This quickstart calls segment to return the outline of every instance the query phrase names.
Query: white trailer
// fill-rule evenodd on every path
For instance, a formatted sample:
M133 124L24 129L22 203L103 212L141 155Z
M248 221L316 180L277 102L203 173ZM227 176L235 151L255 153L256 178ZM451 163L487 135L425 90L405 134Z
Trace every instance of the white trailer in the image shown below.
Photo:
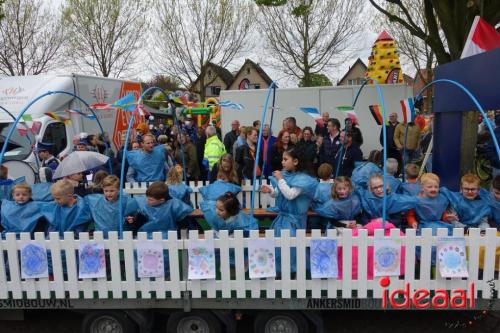
M54 153L57 157L69 154L73 148L72 138L79 133L100 134L100 129L96 120L83 117L79 114L69 113L65 110L79 110L87 114L91 114L85 107L84 103L70 95L62 94L52 94L39 100L30 107L27 112L39 129L33 133L28 132L29 140L22 137L16 130L10 140L11 145L5 155L4 160L9 168L9 177L16 178L20 176L26 176L28 182L33 181L37 172L35 165L36 156L32 152L30 143L41 142L50 142L54 144ZM132 91L137 99L141 93L141 86L139 82L73 74L69 75L0 77L0 106L9 111L14 117L18 116L29 103L39 96L50 91L64 91L77 95L89 104L105 104L112 103ZM123 111L96 109L96 114L103 127L104 131L109 136L113 150L118 150L121 145L121 133L126 130L131 114ZM5 112L0 110L0 137L4 139L15 121ZM71 119L71 124L66 124L46 115L47 112L52 112L61 117ZM136 123L142 120L136 116Z
M282 127L282 122L284 118L292 116L296 118L299 127L310 126L314 129L315 123L312 117L301 111L300 107L316 107L320 112L329 112L330 117L339 119L343 125L346 113L337 110L337 106L351 105L360 87L356 86L347 86L277 89L275 102L276 110L274 114L272 130L277 134ZM265 101L267 90L259 90L221 91L220 99L242 104L244 108L242 111L224 107L222 109L221 116L222 132L225 133L231 130L231 122L236 119L243 125L251 125L253 121L261 119L262 112ZM367 85L362 91L355 107L355 111L359 120L360 126L364 139L364 143L361 148L366 158L371 150L380 149L379 137L380 129L371 115L368 105L380 104L376 89L373 85ZM400 101L413 96L412 88L405 84L395 84L391 85L381 85L387 113L398 112L400 121L402 116ZM269 108L265 122L269 124L271 112ZM272 94L267 107L271 108Z

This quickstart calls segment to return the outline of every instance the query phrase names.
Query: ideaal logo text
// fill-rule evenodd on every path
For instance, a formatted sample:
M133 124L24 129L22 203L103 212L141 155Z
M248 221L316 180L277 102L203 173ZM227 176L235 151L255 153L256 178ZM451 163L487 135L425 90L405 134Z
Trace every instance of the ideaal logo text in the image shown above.
M387 289L390 284L390 279L386 277L379 279L380 286L383 288L382 305L383 309L391 308L396 309L426 309L430 308L435 309L475 309L475 287L473 282L470 283L468 289L455 289L450 291L443 289L436 289L433 294L427 289L418 289L411 291L410 283L407 282L404 289L397 289L390 291Z

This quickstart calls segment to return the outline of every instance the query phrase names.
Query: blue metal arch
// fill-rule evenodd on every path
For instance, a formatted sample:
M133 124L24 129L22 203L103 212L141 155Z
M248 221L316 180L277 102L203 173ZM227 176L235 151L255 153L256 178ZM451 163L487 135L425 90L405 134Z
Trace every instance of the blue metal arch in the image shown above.
M43 94L38 96L25 106L21 112L15 120L8 133L2 148L0 155L0 166L3 162L4 156L7 148L7 144L15 130L19 122L22 117L29 109L33 105L38 101L47 96L58 94L63 94L71 96L79 100L90 110L99 126L99 127L104 138L104 130L97 116L94 111L87 102L77 95L71 92L63 91L55 90L57 91L49 91ZM111 159L109 161L109 167L111 173L112 169ZM110 150L109 144L105 141L106 148ZM83 112L77 111L79 114L85 115Z

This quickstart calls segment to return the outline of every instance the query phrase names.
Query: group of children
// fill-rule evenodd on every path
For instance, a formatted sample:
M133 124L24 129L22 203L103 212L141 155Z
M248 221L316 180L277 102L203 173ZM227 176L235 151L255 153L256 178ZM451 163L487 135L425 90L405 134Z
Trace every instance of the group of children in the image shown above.
M446 228L450 230L455 227L477 227L482 229L500 224L500 176L493 180L491 193L480 188L480 179L470 173L462 177L460 192L453 192L440 186L439 176L425 172L418 181L419 167L411 163L405 166L406 182L402 182L392 175L398 170L397 161L388 158L386 167L388 171L385 187L379 167L368 161L354 169L352 180L343 176L332 180L332 168L328 164L320 165L318 172L320 181L306 173L307 167L300 149L296 147L284 152L282 162L283 170L274 172L269 185L262 186L261 191L276 198L276 206L270 209L279 213L271 226L278 237L283 229L289 229L293 236L297 229L307 229L308 210L312 209L319 217L315 226L322 228L362 228L382 216L383 197L386 192L387 219L390 225L401 229ZM74 194L74 185L67 179L59 180L50 187L53 200L49 202L33 201L31 187L25 184L13 185L12 200L3 200L0 208L2 233L15 232L55 231L61 234L65 232L102 231L106 234L110 231L119 231L119 223L123 223L123 230L151 232L159 231L165 233L189 224L185 221L193 210L188 196L192 190L182 182L182 168L170 168L166 182L154 182L148 188L145 196L131 197L125 194L123 202L124 222L119 219L119 179L115 176L108 176L102 181L103 194L89 194L83 198ZM217 181L199 190L204 197L200 207L208 224L215 230L242 230L247 231L258 228L257 221L243 212L236 196L242 187L229 182L222 167Z

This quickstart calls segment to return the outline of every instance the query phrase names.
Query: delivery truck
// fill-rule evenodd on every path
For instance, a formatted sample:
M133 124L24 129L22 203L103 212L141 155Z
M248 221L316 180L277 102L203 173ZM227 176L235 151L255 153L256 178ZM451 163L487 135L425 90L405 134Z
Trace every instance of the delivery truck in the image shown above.
M132 91L137 100L142 92L140 83L134 81L73 74L56 75L18 76L0 78L0 115L0 144L2 144L14 121L13 117L17 117L29 103L39 96L51 91L64 91L77 95L89 105L97 105L95 112L97 117L109 139L111 148L116 152L121 146L121 134L126 131L131 113L122 111L99 108L100 105L110 104ZM62 156L69 154L73 149L72 139L81 132L92 134L100 134L100 129L97 121L91 117L85 117L76 112L82 112L91 116L90 110L79 100L73 96L64 94L51 94L39 100L30 107L20 125L21 131L14 131L4 158L5 165L9 168L9 177L13 179L24 175L29 183L34 182L38 171L36 165L36 156L33 152L32 146L37 142L48 142L53 143L53 155ZM136 115L135 126L140 122L142 117ZM27 126L29 131L22 131L23 126ZM71 121L61 121L56 118L69 119Z

